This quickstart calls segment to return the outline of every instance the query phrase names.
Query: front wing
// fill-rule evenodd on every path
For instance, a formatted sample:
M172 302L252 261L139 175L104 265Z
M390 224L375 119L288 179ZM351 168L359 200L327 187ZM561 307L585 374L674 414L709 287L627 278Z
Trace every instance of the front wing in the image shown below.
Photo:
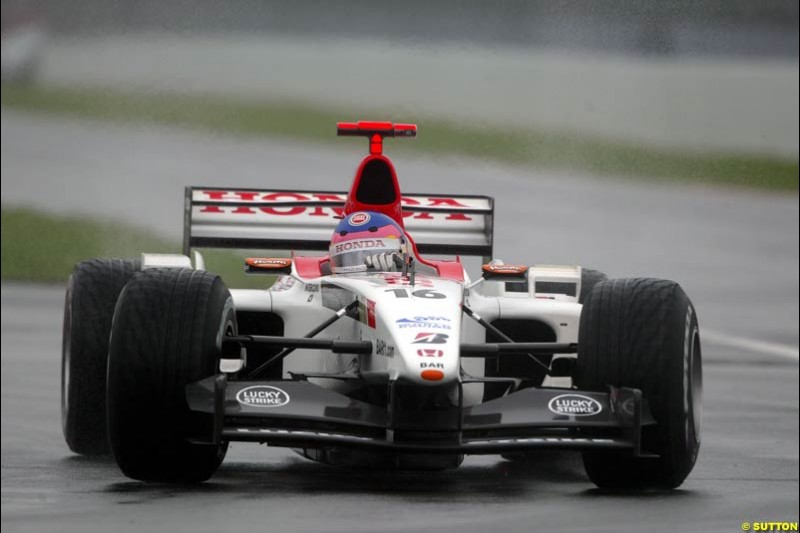
M655 423L639 389L609 387L608 393L548 388L526 388L478 405L409 414L363 402L303 380L256 381L228 381L226 375L222 374L186 386L187 401L191 411L213 415L213 441L253 441L275 446L298 448L341 447L415 453L495 454L540 449L609 450L628 450L637 456L645 456L641 447L641 430L644 425ZM557 412L559 398L589 400L595 413L565 414ZM390 406L395 392L394 382L389 382Z

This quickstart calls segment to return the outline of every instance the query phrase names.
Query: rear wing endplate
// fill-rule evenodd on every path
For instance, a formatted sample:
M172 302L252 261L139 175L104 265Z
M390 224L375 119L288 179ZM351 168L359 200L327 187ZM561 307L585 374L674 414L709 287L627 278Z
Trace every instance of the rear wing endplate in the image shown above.
M185 199L183 253L189 255L192 247L327 251L334 227L342 216L347 193L342 192L316 191L239 189L201 187L187 187ZM493 231L494 199L487 196L409 194L402 197L404 224L421 253L491 257L493 250Z

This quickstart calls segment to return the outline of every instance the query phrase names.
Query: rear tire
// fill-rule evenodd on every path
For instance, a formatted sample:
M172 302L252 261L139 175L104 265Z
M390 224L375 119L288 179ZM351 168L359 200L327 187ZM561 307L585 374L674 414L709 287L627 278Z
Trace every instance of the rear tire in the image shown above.
M102 455L109 453L106 418L106 377L109 339L115 306L122 289L140 268L140 261L120 259L92 259L77 263L68 281L65 300L62 345L61 411L63 434L70 450L78 454L91 455Z
M671 489L680 486L694 466L699 452L702 392L701 352L697 319L692 303L679 285L671 281L652 279L622 279L598 283L588 297L581 314L576 380L577 388L587 390L606 390L608 386L640 388L657 424L644 427L642 433L643 452L657 454L659 458L638 458L629 453L610 453L588 452L583 454L585 468L590 480L603 489Z
M189 411L185 396L185 385L216 374L222 349L222 336L237 334L236 318L230 293L219 276L203 271L184 269L151 269L137 274L126 287L119 300L113 322L108 369L108 409L109 439L114 457L123 473L130 478L149 481L198 482L206 480L217 470L227 450L227 443L210 444L213 425L213 416Z
M597 270L586 268L581 268L581 288L579 296L579 303L583 304L592 290L597 284L609 280L606 274Z

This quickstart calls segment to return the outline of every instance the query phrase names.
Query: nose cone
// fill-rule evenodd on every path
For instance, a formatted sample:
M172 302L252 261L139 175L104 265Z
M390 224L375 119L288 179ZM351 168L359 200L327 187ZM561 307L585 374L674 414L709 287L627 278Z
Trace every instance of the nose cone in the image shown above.
M460 368L459 347L460 331L462 315L460 306L450 301L448 305L444 303L417 306L417 313L393 317L394 327L393 335L399 352L398 378L422 385L436 385L448 383L459 379ZM425 312L419 314L419 308Z
M375 340L376 350L375 357L366 359L365 366L377 360L388 372L391 379L427 386L436 386L460 380L460 358L459 349L462 314L463 284L453 281L418 275L414 286L399 273L366 274L363 278L349 277L335 280L337 284L361 294L369 306L366 313L364 335Z

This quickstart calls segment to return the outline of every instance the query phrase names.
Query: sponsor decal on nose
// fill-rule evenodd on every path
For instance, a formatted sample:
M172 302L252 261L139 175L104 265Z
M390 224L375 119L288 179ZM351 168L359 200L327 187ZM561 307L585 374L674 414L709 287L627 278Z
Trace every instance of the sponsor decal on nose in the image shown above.
M359 317L359 321L374 329L376 326L376 321L375 308L376 304L375 301L368 299L359 299L358 309Z
M429 381L441 381L444 377L444 373L440 370L427 369L422 371L421 374L422 379Z
M376 326L375 305L376 306L375 301L367 299L367 324L369 327L374 329Z
M449 337L447 334L441 333L428 332L426 333L421 332L416 335L414 342L412 343L417 344L442 344L446 343Z
M409 318L408 317L396 320L397 325L400 329L413 328L440 329L450 330L451 328L450 324L451 320L449 318L442 316L417 316Z
M417 316L410 318L404 318L396 320L397 323L403 323L436 322L450 322L450 319L448 317L440 316Z
M443 357L443 351L435 349L418 349L417 354L421 357Z
M389 357L394 357L395 347L387 342L386 340L378 338L375 342L376 352L377 355L381 355Z

